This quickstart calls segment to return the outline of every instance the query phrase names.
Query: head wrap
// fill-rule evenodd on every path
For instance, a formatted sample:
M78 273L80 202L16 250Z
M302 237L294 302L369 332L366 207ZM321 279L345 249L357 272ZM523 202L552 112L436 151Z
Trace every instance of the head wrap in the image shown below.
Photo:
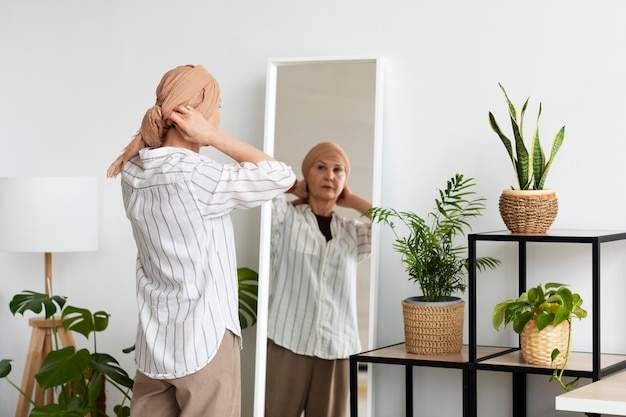
M305 179L311 167L317 162L323 159L331 159L341 161L346 172L346 178L349 178L350 168L350 162L345 152L338 144L331 142L323 142L314 146L305 156L302 163L302 173Z
M160 146L165 134L172 124L170 117L174 108L180 105L190 106L196 109L207 119L216 111L220 103L220 91L218 83L208 71L202 66L185 65L177 67L164 74L156 90L156 102L154 106L147 110L138 132L123 152L109 168L107 172L107 177L114 177L120 172L127 161L139 153L141 149L147 146L154 147Z

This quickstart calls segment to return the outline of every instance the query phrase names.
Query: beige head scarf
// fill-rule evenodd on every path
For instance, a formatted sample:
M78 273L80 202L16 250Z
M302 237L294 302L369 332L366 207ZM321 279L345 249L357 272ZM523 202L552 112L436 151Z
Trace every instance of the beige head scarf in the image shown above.
M350 168L350 162L345 152L338 144L331 142L323 142L314 146L307 154L304 158L302 164L302 173L305 179L311 167L318 161L326 158L338 160L342 162L346 172L346 178L349 178Z
M198 110L207 119L216 111L220 103L220 90L217 82L203 66L184 65L166 72L156 90L156 104L146 112L138 132L123 152L109 168L107 172L107 177L114 177L120 173L125 163L139 153L141 149L147 146L154 147L160 146L167 130L171 127L170 115L173 109L180 105L190 106Z

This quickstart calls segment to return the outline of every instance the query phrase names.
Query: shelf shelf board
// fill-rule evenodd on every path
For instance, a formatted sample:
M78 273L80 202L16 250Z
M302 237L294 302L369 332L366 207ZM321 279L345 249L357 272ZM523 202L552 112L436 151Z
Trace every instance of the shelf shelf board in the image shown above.
M529 364L522 357L521 351L517 350L516 351L489 358L484 360L478 359L477 369L485 370L504 371L510 372L517 367L520 372L542 374L552 374L553 369L542 366ZM566 375L586 377L591 377L593 372L592 357L592 353L582 352L571 352L566 371ZM614 354L600 354L601 369L622 369L626 368L626 355Z
M469 235L469 239L474 239L478 241L506 241L521 242L526 241L530 242L577 243L607 242L626 239L626 231L622 230L587 230L551 229L547 232L542 234L533 234L513 233L507 230L488 232L474 233Z
M462 368L469 365L469 349L467 345L462 346L461 352L457 353L434 355L420 355L407 352L405 343L400 343L389 346L351 356L359 362L395 364L404 365L414 365L436 367ZM477 351L477 357L487 357L500 354L511 349L506 347L478 346Z

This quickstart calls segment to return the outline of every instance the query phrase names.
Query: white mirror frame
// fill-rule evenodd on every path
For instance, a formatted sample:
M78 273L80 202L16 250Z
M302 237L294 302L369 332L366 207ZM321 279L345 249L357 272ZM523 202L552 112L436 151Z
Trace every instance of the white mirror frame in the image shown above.
M372 183L372 205L377 206L380 202L382 135L383 71L383 63L381 58L376 56L348 56L346 57L332 57L269 59L267 69L264 145L264 151L270 155L274 155L276 110L277 81L278 67L283 66L322 63L360 62L375 63L376 70L375 83L374 144L372 167L373 172ZM254 406L254 417L264 417L266 369L268 310L270 262L271 220L271 203L265 203L261 210L259 273L255 367ZM370 263L370 299L368 345L369 349L374 348L376 341L376 302L378 282L377 276L378 268L378 229L374 223L372 230L372 239Z

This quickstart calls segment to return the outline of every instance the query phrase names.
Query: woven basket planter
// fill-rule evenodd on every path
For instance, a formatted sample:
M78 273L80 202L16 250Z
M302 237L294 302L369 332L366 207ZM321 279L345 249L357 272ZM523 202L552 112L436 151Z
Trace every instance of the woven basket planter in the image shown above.
M420 301L421 297L411 297L402 301L406 350L410 353L426 355L435 355L460 352L462 345L464 318L464 301L456 297L454 301L429 303Z
M567 350L568 337L570 324L566 319L557 326L549 325L540 331L537 330L537 324L535 320L531 320L526 325L521 333L520 338L522 355L529 364L539 365L547 367L554 366L560 367L564 363L564 359L560 354L555 360L552 364L551 357L552 351L557 347L563 355Z
M556 217L558 210L558 202L555 192L551 190L504 190L500 197L499 204L499 208L501 216L505 224L510 231L516 233L544 233L550 228Z

